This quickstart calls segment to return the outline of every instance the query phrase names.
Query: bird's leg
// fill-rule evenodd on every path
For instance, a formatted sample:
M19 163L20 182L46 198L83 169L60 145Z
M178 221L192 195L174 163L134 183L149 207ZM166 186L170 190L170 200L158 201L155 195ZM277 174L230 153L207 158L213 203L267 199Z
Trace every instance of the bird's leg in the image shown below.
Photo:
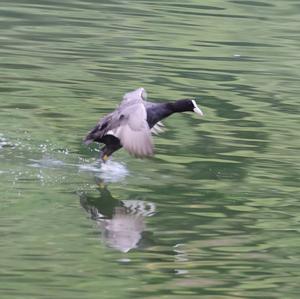
M103 161L101 162L105 163L109 158L109 154L106 146L105 146L101 149L100 154L99 158Z
M107 162L107 161L112 154L116 151L122 147L122 146L119 139L118 138L114 136L109 134L110 135L106 135L101 139L101 143L102 143L106 144L101 148L99 157L102 161L103 163Z
M101 158L104 163L109 159L109 156L108 155L104 154Z

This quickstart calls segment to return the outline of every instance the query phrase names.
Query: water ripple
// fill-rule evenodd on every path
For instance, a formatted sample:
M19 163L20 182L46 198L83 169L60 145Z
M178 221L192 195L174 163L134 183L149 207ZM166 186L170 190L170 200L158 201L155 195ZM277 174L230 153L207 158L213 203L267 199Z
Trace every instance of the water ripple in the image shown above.
M1 209L0 215L1 281L0 292L6 298L41 297L74 298L105 298L194 298L294 298L298 292L299 262L298 236L299 210L299 62L298 5L293 1L217 1L206 3L169 1L165 3L150 0L140 1L113 1L3 0L1 4L1 68L0 151L1 167L0 171ZM150 100L155 102L194 97L206 116L200 119L188 113L173 116L165 120L167 131L154 139L156 155L152 159L136 160L120 149L106 165L98 163L99 146L82 146L82 138L95 122L118 105L124 93L141 86L147 89Z

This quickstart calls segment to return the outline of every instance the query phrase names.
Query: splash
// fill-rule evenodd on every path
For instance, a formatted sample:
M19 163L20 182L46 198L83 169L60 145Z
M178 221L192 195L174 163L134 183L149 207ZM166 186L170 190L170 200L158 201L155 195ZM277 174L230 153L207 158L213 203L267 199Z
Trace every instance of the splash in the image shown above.
M65 163L63 161L59 160L53 158L48 155L44 155L41 160L30 159L31 162L33 162L30 166L38 168L54 168L64 166Z
M15 145L11 143L4 137L2 136L4 135L0 134L0 149L7 147L9 147L13 148Z
M79 168L80 171L84 171L91 172L95 173L97 177L98 177L106 182L117 182L121 181L127 176L128 176L129 172L125 165L121 163L114 161L110 160L105 163L95 162L97 163L80 165Z

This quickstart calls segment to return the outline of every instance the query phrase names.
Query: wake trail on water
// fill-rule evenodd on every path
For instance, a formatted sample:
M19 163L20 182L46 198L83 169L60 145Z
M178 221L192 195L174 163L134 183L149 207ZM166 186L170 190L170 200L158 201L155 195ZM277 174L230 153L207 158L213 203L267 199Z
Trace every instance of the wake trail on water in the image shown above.
M47 171L47 177L51 182L51 176L55 176L55 181L59 180L60 175L65 179L61 181L65 181L69 172L81 174L89 173L102 180L106 183L111 182L119 182L125 179L125 177L129 175L129 172L125 164L117 161L109 160L105 163L98 161L92 161L88 158L84 158L77 154L75 154L69 149L60 147L49 142L38 144L26 142L31 140L12 142L7 138L0 134L0 152L7 157L10 167L1 167L0 174L7 173L17 173L26 175L35 176L36 171L38 172L37 176L41 178L41 173ZM14 165L14 170L11 169L12 161Z

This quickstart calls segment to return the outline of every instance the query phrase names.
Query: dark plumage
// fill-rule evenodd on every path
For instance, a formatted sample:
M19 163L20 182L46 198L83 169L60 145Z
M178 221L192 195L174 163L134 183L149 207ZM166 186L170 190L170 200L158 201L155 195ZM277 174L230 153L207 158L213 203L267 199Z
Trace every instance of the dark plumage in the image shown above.
M144 88L140 88L124 95L123 100L116 110L102 118L92 130L87 135L84 140L87 145L94 141L105 144L101 151L100 158L105 161L114 152L123 146L129 153L137 157L145 157L153 155L153 145L151 133L158 133L162 131L163 124L160 121L174 113L185 112L196 112L197 114L204 115L194 100L188 99L178 100L174 102L160 103L154 103L146 101L147 94Z

